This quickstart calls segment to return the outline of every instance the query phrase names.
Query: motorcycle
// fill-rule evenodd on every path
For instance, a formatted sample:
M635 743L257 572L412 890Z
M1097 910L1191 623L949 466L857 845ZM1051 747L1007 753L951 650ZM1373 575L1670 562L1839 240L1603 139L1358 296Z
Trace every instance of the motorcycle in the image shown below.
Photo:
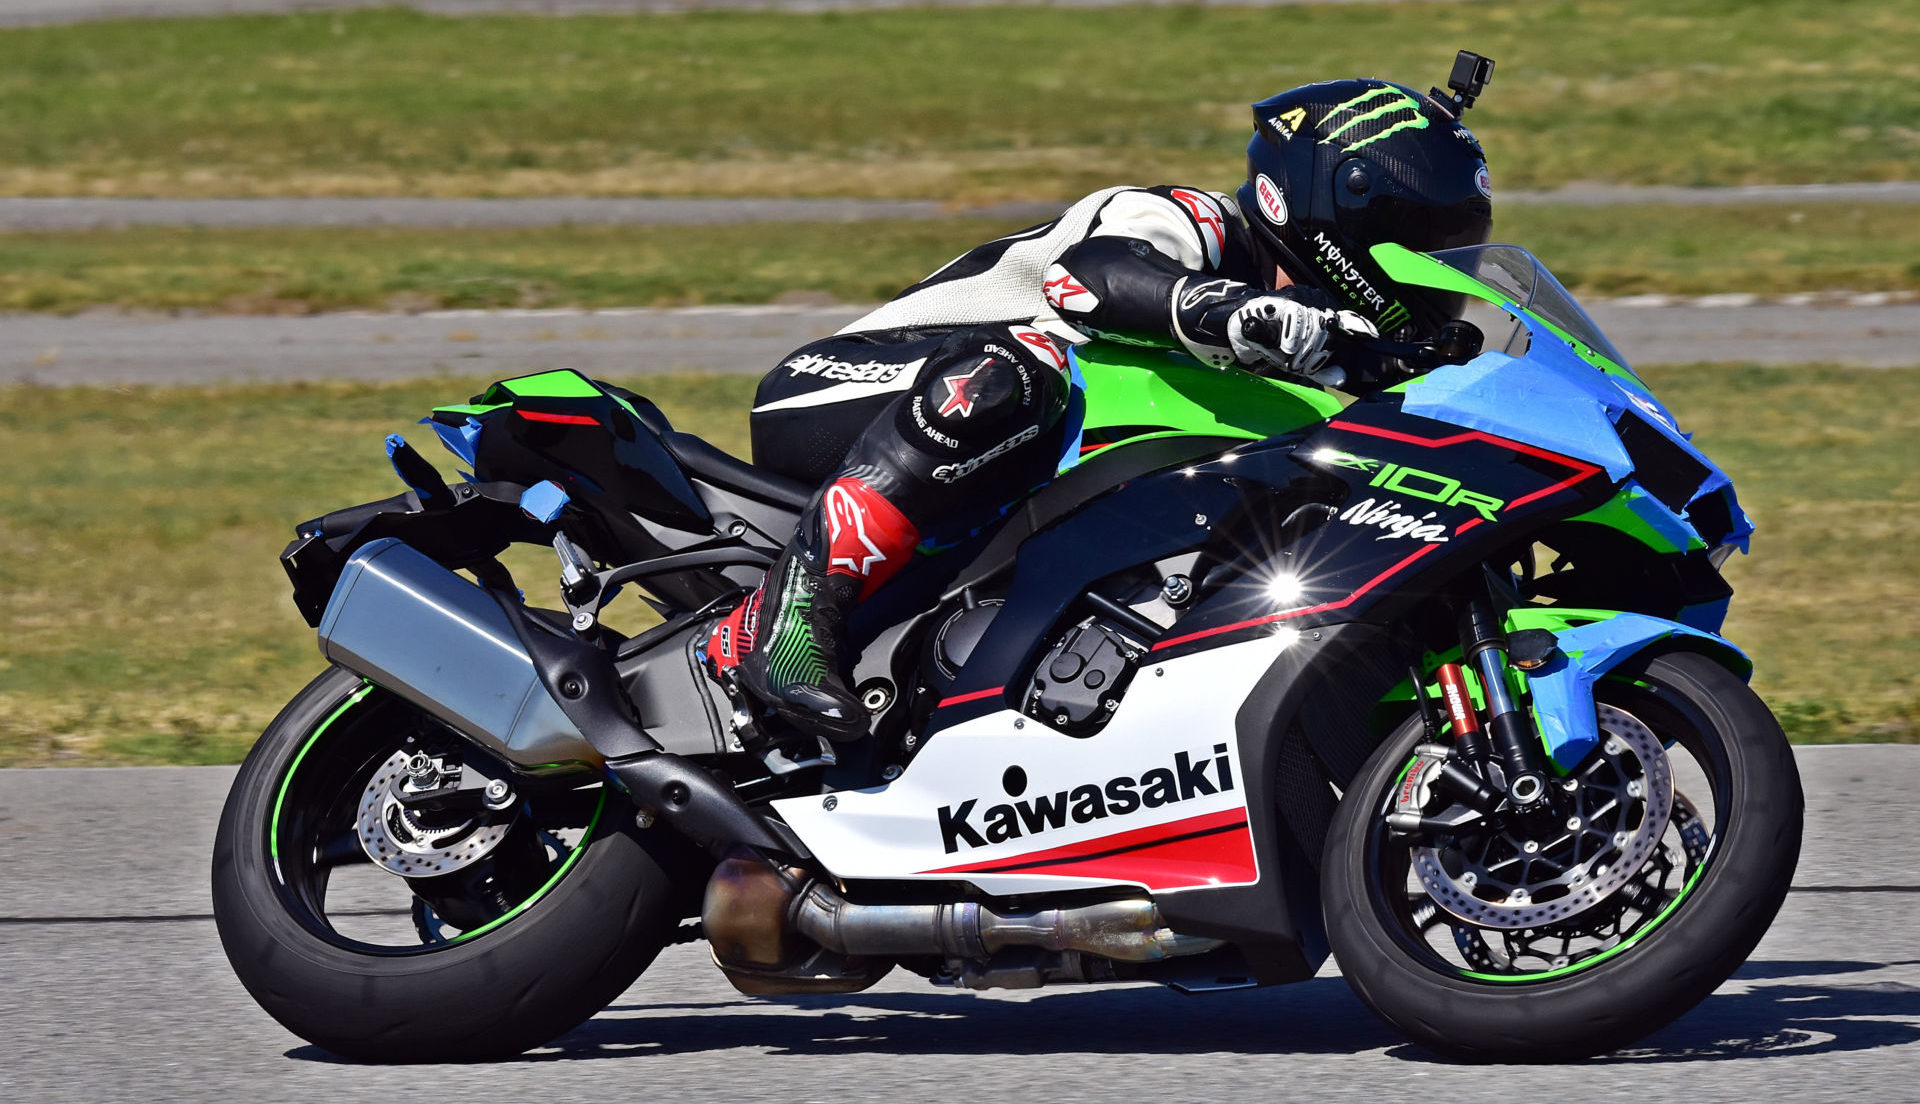
M1392 279L1457 295L1511 328L1495 349L1465 320L1427 344L1371 343L1405 367L1401 382L1349 404L1307 383L1214 369L1160 350L1095 343L1073 349L1069 441L1057 477L954 546L924 551L849 622L870 738L840 747L802 736L709 669L708 638L771 564L814 489L680 432L645 398L563 370L503 381L428 422L472 471L452 485L397 435L387 445L406 492L301 524L282 561L329 666L272 721L236 776L212 862L215 916L232 968L263 1009L296 1034L338 1055L379 1062L500 1058L547 1042L603 1009L671 943L704 939L721 974L744 994L857 993L898 967L965 990L1145 979L1195 994L1304 981L1331 955L1362 1001L1416 1044L1468 1061L1558 1062L1621 1048L1697 1005L1750 955L1786 896L1801 842L1802 790L1782 731L1746 682L1750 661L1719 633L1731 593L1718 568L1753 532L1728 479L1689 439L1567 291L1527 251L1503 244L1424 254L1385 244L1372 253ZM551 545L559 561L559 609L530 607L498 557L512 544ZM660 622L630 636L604 624L607 602L633 588Z

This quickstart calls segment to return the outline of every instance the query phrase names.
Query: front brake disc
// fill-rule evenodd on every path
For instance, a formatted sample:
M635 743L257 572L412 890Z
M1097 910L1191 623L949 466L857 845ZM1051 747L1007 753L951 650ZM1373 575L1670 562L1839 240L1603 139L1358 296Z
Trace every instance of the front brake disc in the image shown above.
M1597 709L1602 745L1560 783L1575 811L1552 838L1534 840L1513 829L1459 836L1445 847L1423 846L1412 849L1413 872L1435 902L1452 916L1478 927L1505 930L1533 928L1564 921L1590 909L1627 884L1648 860L1666 830L1673 803L1672 772L1663 745L1647 726L1626 712L1601 703Z

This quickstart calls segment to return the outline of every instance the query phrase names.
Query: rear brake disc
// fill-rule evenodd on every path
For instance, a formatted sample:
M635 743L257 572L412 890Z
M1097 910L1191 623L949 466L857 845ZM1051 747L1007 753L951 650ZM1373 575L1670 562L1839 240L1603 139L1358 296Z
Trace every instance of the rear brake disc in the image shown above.
M404 775L411 756L408 751L398 751L375 771L362 794L355 826L363 848L374 863L395 874L415 878L443 875L465 868L490 854L508 834L515 814L511 811L478 815L451 825L432 825L395 798L391 786Z

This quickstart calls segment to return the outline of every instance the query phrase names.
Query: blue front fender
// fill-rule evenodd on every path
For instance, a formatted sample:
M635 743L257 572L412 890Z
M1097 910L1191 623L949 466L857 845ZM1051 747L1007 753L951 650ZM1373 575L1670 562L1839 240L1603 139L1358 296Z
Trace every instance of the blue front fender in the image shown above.
M1718 635L1676 622L1635 613L1523 606L1509 612L1507 630L1544 629L1556 635L1557 651L1548 663L1526 674L1542 739L1557 767L1567 770L1582 760L1600 741L1594 694L1595 683L1629 658L1651 652L1690 650L1708 655L1743 677L1750 675L1752 663L1741 650Z

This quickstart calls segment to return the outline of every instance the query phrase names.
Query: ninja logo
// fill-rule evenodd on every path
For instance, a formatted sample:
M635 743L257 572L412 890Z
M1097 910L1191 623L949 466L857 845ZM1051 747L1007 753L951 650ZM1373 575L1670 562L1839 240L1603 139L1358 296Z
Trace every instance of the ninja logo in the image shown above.
M1235 784L1227 744L1215 744L1210 758L1196 758L1187 751L1176 752L1170 765L1152 768L1138 776L1122 775L990 806L976 817L977 798L937 809L944 850L950 854L966 848L979 848L1074 825L1080 825L1234 790ZM1017 788L1008 795L1018 797Z
M1377 504L1375 499L1369 497L1349 507L1338 516L1340 520L1354 526L1379 529L1383 531L1375 540L1385 540L1393 538L1408 538L1431 543L1447 543L1447 523L1436 521L1437 511L1429 511L1422 515L1400 512L1400 502L1391 500L1383 504Z

